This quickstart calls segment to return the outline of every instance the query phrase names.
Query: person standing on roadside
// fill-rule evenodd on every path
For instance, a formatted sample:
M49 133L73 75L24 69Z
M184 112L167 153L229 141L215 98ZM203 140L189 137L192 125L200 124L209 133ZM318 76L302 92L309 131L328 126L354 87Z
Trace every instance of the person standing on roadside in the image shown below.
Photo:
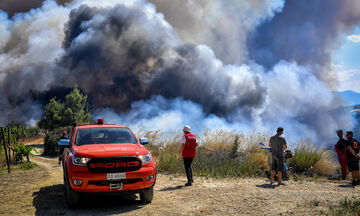
M58 163L59 164L61 163L64 150L64 147L62 146L58 146L59 150L59 154ZM63 131L62 134L62 136L57 139L61 140L68 140L69 138L67 134L67 131Z
M358 185L360 184L359 177L359 162L360 156L358 155L359 153L359 143L357 140L353 139L353 132L351 131L347 131L346 134L346 138L347 138L346 142L347 148L347 163L349 171L352 173L352 179L353 177L352 185Z
M271 173L271 184L275 183L274 182L274 178L276 170L277 171L278 181L278 185L285 185L282 181L282 173L284 169L284 152L287 148L287 144L285 138L280 135L282 135L284 130L282 127L278 127L277 130L277 134L271 137L269 142L269 146L271 149L272 154Z
M340 163L342 175L342 179L345 180L347 175L347 156L346 152L347 148L346 139L343 135L343 131L341 130L337 130L336 132L339 139L335 145L335 150L337 154L339 163Z
M184 135L181 142L182 145L180 150L182 154L183 159L188 182L184 185L187 186L191 186L194 181L193 182L193 177L191 165L193 160L196 155L196 148L198 144L196 140L196 136L191 133L191 129L189 125L185 125L183 129Z

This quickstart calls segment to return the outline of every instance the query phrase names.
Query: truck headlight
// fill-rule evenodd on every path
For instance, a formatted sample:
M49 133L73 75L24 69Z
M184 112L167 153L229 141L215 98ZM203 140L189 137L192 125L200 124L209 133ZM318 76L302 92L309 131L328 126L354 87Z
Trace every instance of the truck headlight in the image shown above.
M73 157L72 161L74 165L81 166L87 166L87 162L91 159L90 158L74 157Z
M139 156L140 160L141 158L142 164L145 164L151 161L152 161L152 157L151 154L146 154L148 155L143 155Z

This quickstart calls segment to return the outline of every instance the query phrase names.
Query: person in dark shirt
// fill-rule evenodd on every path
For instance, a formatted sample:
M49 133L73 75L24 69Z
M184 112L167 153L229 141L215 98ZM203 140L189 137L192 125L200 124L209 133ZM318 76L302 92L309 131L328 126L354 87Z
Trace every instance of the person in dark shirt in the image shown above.
M343 135L343 131L341 130L337 130L337 135L339 138L339 139L335 145L335 150L337 154L339 163L340 163L342 174L342 178L343 180L346 179L347 173L347 158L346 149L347 149L345 137Z
M269 146L271 149L272 154L271 173L271 184L273 184L274 180L275 173L277 170L278 180L278 185L285 185L282 181L282 174L284 167L284 152L287 148L287 146L285 138L281 136L283 133L284 129L280 126L277 130L277 134L271 137L269 142Z
M353 139L353 132L351 131L347 131L346 135L347 141L346 139L347 151L347 162L349 171L352 173L352 177L353 179L352 183L354 186L360 184L359 177L359 161L360 157L359 152L359 143L357 140Z

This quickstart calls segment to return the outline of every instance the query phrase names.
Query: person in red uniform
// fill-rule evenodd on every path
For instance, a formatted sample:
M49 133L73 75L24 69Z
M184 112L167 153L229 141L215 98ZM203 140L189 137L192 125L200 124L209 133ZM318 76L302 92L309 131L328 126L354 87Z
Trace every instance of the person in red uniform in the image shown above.
M343 131L341 130L337 130L337 135L339 138L339 139L335 145L335 149L337 154L339 163L340 163L342 174L342 179L345 180L347 175L347 156L346 152L347 148L346 139L343 135Z
M182 155L183 159L188 182L184 185L187 186L191 186L194 181L193 182L193 177L191 165L193 160L196 155L196 148L198 144L196 140L196 136L191 133L191 129L189 125L185 125L183 129L184 135L181 142L182 143L181 150Z

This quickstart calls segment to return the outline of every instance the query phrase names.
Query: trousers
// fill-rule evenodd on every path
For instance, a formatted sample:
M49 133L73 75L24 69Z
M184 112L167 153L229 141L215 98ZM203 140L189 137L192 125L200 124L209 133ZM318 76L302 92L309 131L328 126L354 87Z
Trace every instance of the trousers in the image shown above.
M188 182L193 182L193 177L191 165L193 160L193 158L183 158L184 162L185 169L187 177Z
M347 175L347 157L346 153L343 157L343 154L344 150L341 150L336 147L336 146L335 144L335 148L338 158L338 160L341 166L341 169L343 178L345 178Z

